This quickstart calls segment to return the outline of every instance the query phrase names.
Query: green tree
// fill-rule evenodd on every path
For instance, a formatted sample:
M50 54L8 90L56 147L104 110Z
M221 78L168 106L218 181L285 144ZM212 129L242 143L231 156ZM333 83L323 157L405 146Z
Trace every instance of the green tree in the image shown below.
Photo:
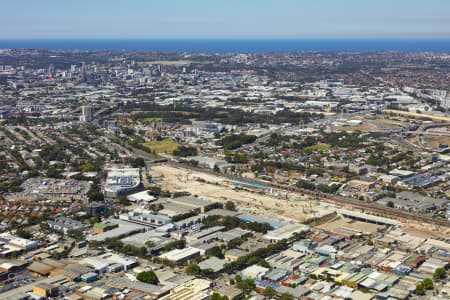
M150 248L154 247L155 245L155 243L153 241L149 240L145 242L145 245Z
M16 235L21 238L28 239L30 239L32 236L30 232L22 228L18 228L16 231Z
M290 294L286 292L286 293L281 294L280 298L278 299L281 300L294 300L294 297Z
M104 200L104 196L103 194L98 188L95 184L93 184L87 193L87 195L89 199L89 201L94 202L98 201L102 201Z
M138 158L134 158L131 162L131 166L135 168L140 167L145 167L145 160L141 157L136 157Z
M228 300L230 299L226 296L222 296L219 294L215 292L211 295L210 300Z
M185 247L185 241L183 240L177 240L170 242L165 245L164 244L164 249L166 252L170 251L174 249L181 249Z
M245 144L250 144L256 141L257 137L253 135L240 134L238 135L230 135L226 136L216 144L223 146L224 150L233 150L238 148Z
M417 295L425 295L425 289L423 284L419 284L416 286L415 293Z
M144 271L138 274L137 273L136 279L142 282L152 284L158 284L159 282L159 280L156 275L152 270L148 270L150 271Z
M271 268L270 264L264 259L261 258L258 263L258 265L259 265L266 268Z
M436 269L434 274L433 277L436 280L444 279L445 278L447 274L446 275L446 270L443 268L439 268L437 269Z
M257 256L250 256L247 260L247 265L251 265L258 264L261 258Z
M256 286L254 280L250 279L246 279L246 280L237 281L237 287L242 290L246 293L253 291Z
M80 167L81 171L86 172L90 172L95 170L94 165L91 163L89 162L85 164Z
M433 288L433 281L429 278L427 278L423 280L423 285L425 289L429 290Z
M232 240L226 245L227 249L230 249L235 248L242 244L245 240L243 239L235 239L233 240Z
M394 208L394 202L392 201L388 201L386 205L387 206L391 208Z
M224 256L222 252L222 249L218 246L216 246L212 248L209 251L209 255L214 256L218 258L224 258Z
M140 257L144 257L146 256L148 252L146 247L145 246L141 246L143 247L138 247L140 248L136 249L138 251L135 251L136 255Z
M47 170L46 175L47 177L52 178L62 178L61 171L53 167L51 167Z
M67 236L76 240L76 241L80 241L84 239L83 231L80 229L72 229L67 231Z
M195 264L190 264L186 267L185 272L188 275L195 276L200 274L201 270L199 266Z
M27 221L28 225L35 225L39 224L40 220L40 218L36 216L29 216Z
M196 156L198 153L197 149L193 147L181 146L180 146L175 150L173 151L173 155L180 157L183 157Z
M225 204L225 209L229 210L234 211L236 210L236 206L234 202L232 201L227 201Z
M270 299L276 296L277 294L277 292L273 288L269 286L269 287L266 288L263 293L264 296Z

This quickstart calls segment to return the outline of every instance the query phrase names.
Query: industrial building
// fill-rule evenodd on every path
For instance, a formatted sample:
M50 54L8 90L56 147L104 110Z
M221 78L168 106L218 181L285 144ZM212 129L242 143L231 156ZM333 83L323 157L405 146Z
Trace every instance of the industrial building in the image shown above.
M154 230L150 230L152 231L148 231L132 235L122 239L122 243L133 245L137 247L142 247L147 246L145 242L151 241L153 244L153 246L149 247L151 251L159 251L163 249L165 245L169 243L174 241L174 239L165 236L165 233L158 232Z
M188 261L197 256L200 255L200 251L197 249L191 247L187 247L187 248L180 249L176 249L163 254L159 256L159 258L168 260L177 263L182 263Z
M199 279L195 278L178 286L171 290L169 294L161 298L161 300L171 300L175 299L180 300L206 300L210 298L209 292L208 291L212 284L211 281L204 279Z
M189 210L192 211L196 211L202 213L204 213L209 210L215 208L222 207L219 202L214 202L196 197L190 196L182 196L184 197L180 197L163 199L162 200L170 203L177 206L181 207L185 207Z
M104 190L105 197L111 198L130 193L136 190L140 187L141 183L140 171L139 168L115 167L109 170L106 180Z
M292 272L296 271L303 262L303 258L306 254L289 249L282 252L278 253L266 258L266 262L267 261L271 267L280 269L288 271L292 273Z
M129 290L142 295L138 297L149 296L154 298L158 298L168 294L172 289L176 287L176 285L172 283L165 281L157 285L150 284L142 282L135 280L131 280L125 277L117 277L113 278L110 278L107 283L108 287L114 288L122 290Z
M267 273L270 269L257 265L254 265L250 266L241 271L241 273L242 277L248 279L261 280Z
M119 226L118 224L106 221L105 222L95 223L93 226L93 232L97 234L99 234L113 229L118 227Z
M214 256L211 256L211 257L197 264L201 270L210 270L214 273L217 273L223 270L225 264L228 263L226 260L218 258Z
M39 247L39 243L35 241L30 240L18 237L5 233L5 234L0 235L0 256L2 257L15 252L30 251L38 248Z
M397 194L396 198L390 197L386 197L379 200L378 202L385 205L388 205L388 203L392 203L395 208L411 211L422 212L431 212L437 209L444 208L450 203L450 201L444 198L437 198L426 196L421 195L418 193L404 191Z
M236 217L245 222L250 223L255 223L253 222L262 223L268 223L272 228L276 229L281 227L287 224L287 223L278 219L274 218L269 218L261 216L246 214L240 214L236 216Z
M47 221L47 223L51 229L62 232L66 235L68 231L75 230L82 230L82 231L90 227L81 222L70 218L64 217L58 217L53 220L51 220Z
M241 257L248 255L249 252L240 249L236 249L234 248L225 252L225 259L229 260L230 261L235 261Z
M288 224L284 226L274 230L267 232L263 237L263 238L272 242L280 241L281 240L290 238L296 234L304 233L309 231L310 227L306 225L298 223L294 223L296 224Z
M153 196L148 193L148 191L141 191L127 196L127 199L132 202L145 204L153 201L157 198Z
M39 283L34 286L33 287L33 294L35 294L41 297L46 297L44 298L50 297L54 297L58 296L58 287L48 283Z
M241 239L252 235L251 231L242 229L237 227L227 231L217 233L217 237L218 239L224 241L222 242L228 243L232 241L237 239Z
M128 224L121 224L116 228L94 235L90 236L87 237L86 240L91 241L95 241L102 242L107 239L110 238L123 238L131 235L134 234L145 231L145 227L141 226L137 224L130 223Z
M191 244L199 242L206 242L215 239L217 239L217 233L218 233L225 230L225 226L216 226L214 227L208 228L192 234L185 237L188 244Z
M160 214L156 214L148 213L145 211L139 210L135 210L124 214L122 214L118 217L122 220L125 220L129 222L134 223L140 224L148 226L157 227L165 225L171 223L171 218L168 217Z

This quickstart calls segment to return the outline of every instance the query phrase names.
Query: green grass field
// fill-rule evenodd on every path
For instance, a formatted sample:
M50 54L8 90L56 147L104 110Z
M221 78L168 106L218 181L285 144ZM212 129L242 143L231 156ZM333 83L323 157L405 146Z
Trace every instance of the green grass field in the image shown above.
M166 153L170 154L179 147L179 144L174 141L175 140L170 139L166 139L162 141L153 141L144 143L143 145L148 148L157 153Z
M304 148L305 151L325 151L329 149L330 147L329 145L325 144L318 144L316 145L315 145Z

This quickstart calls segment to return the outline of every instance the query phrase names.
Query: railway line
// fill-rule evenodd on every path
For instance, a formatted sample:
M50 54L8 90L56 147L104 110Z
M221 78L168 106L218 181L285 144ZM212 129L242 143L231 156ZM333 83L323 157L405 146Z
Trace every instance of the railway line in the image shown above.
M315 198L320 201L349 208L356 208L361 210L362 212L374 214L374 215L394 218L401 221L409 220L427 223L434 225L450 227L450 221L443 219L439 219L405 211L380 205L375 203L369 203L320 192L312 192L309 190L301 189L294 186L284 185L260 180L236 177L225 174L220 174L207 169L172 161L167 161L166 164L176 167L179 167L199 172L208 173L215 176L223 177L229 180L240 180L250 182L259 185L261 185L280 190L305 194Z

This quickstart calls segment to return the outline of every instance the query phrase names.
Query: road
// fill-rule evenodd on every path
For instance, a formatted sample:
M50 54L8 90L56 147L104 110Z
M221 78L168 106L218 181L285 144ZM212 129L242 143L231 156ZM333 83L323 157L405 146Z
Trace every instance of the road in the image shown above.
M423 136L423 135L436 136L443 136L450 137L450 133L442 132L436 132L418 131L406 131L405 134L417 134Z

